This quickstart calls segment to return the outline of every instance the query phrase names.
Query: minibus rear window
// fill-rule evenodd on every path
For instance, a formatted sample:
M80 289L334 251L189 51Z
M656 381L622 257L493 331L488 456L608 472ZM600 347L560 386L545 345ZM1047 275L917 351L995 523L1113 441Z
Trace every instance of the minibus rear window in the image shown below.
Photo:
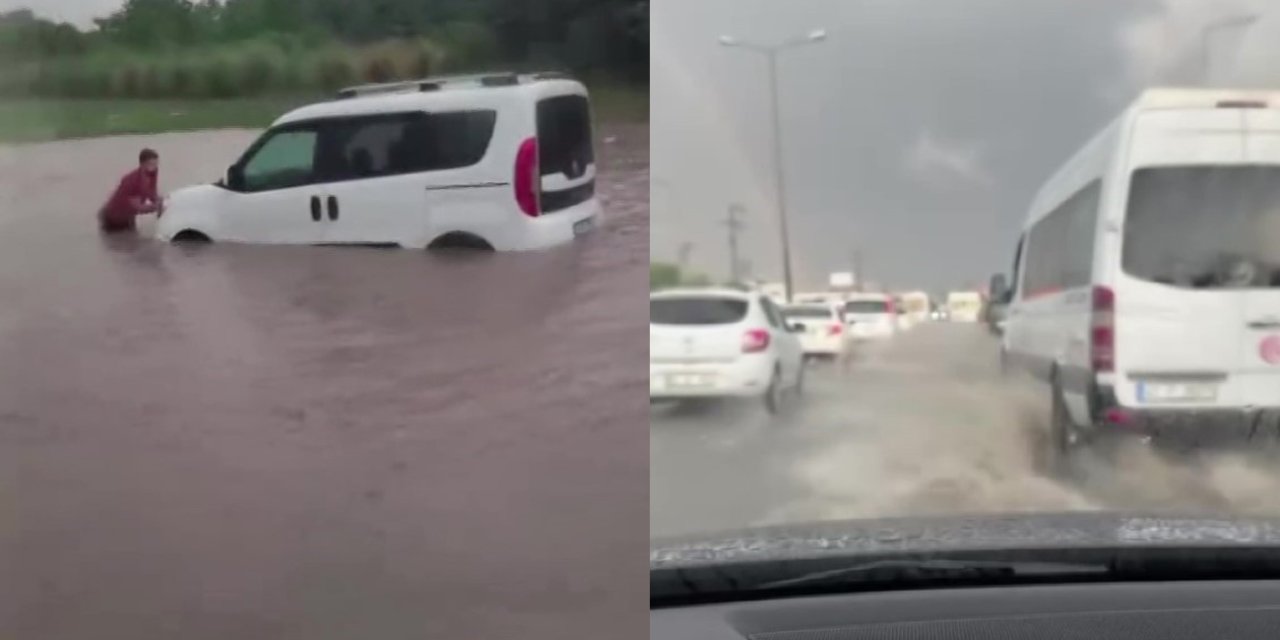
M1184 288L1239 288L1280 286L1280 166L1181 166L1140 169L1133 174L1124 229L1122 259L1123 271L1136 278Z

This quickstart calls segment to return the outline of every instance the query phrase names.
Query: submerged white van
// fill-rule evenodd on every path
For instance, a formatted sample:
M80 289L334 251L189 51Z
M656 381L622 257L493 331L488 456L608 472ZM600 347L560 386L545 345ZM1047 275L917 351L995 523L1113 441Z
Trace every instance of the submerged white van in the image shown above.
M1275 435L1280 429L1280 92L1201 90L1148 90L1054 174L1035 197L1015 252L1013 279L1001 297L1010 303L1001 350L1005 363L1023 367L1048 384L1052 402L1052 454L1062 462L1079 446L1113 434L1135 434L1160 442L1194 446L1223 438Z
M244 152L218 183L178 189L169 196L156 228L159 239L285 244L376 244L412 248L458 246L531 251L569 242L596 226L602 210L595 194L596 168L588 92L581 83L556 73L493 73L480 75L441 77L344 89L332 100L305 106L283 115Z

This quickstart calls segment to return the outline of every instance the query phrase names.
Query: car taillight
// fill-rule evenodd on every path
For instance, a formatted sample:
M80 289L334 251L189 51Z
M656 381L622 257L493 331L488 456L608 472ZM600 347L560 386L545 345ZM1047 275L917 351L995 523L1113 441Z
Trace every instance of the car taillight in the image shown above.
M537 138L528 138L520 146L516 155L514 174L514 184L515 196L520 209L526 216L535 217L540 216L540 184L539 147Z
M1090 349L1092 370L1099 372L1110 372L1114 370L1115 350L1115 329L1114 325L1115 309L1115 294L1110 288L1098 286L1092 289L1092 309L1090 331Z
M755 353L763 351L767 349L770 343L770 335L768 331L763 329L751 329L744 334L743 339L742 349L744 353Z
M842 325L837 323L829 326L828 335L832 336L836 336L841 334L843 330Z

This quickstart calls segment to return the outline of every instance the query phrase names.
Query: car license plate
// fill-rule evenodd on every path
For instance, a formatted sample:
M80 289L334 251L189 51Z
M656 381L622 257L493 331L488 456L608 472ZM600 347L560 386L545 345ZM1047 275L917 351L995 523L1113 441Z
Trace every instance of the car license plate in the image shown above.
M582 235L588 233L594 228L595 222L594 216L575 222L573 226L573 231L575 235Z
M704 374L672 374L667 376L667 383L668 387L677 389L700 388L711 386L712 380L711 376Z
M1211 383L1163 383L1139 382L1137 386L1138 401L1152 403L1199 402L1216 400L1217 386Z

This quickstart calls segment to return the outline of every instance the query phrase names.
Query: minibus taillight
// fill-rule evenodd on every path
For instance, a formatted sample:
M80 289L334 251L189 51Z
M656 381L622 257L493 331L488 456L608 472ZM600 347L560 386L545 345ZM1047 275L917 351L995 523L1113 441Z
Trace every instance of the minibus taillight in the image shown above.
M757 353L765 351L768 347L770 342L770 335L768 330L762 329L751 329L746 331L743 337L742 349L743 353Z
M828 336L837 336L842 334L843 328L840 323L836 323L830 325L828 329Z
M1090 334L1091 367L1096 372L1110 372L1114 370L1115 358L1115 295L1112 289L1096 285L1092 290L1092 306Z
M539 148L537 139L532 137L523 141L516 155L514 174L514 187L516 200L521 211L529 217L536 217L540 215L540 183Z

